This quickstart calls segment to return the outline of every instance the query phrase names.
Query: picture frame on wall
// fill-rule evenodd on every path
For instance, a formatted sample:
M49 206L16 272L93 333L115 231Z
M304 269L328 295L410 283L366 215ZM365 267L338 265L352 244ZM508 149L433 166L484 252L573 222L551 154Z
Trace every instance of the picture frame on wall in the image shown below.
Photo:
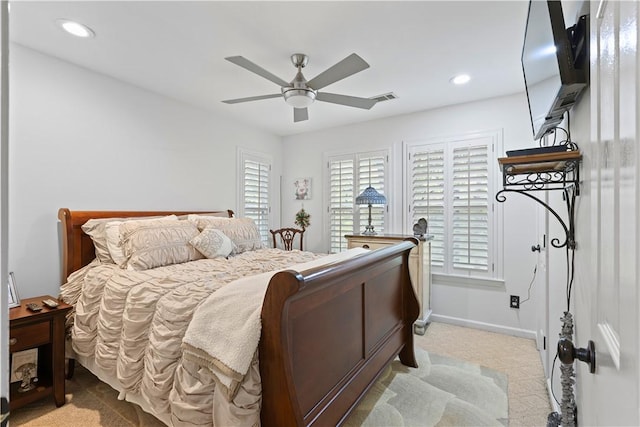
M303 178L298 178L294 181L295 193L295 200L311 200L311 177L301 177Z
M13 272L10 272L8 278L8 307L11 308L20 306L20 299L17 291L14 274Z

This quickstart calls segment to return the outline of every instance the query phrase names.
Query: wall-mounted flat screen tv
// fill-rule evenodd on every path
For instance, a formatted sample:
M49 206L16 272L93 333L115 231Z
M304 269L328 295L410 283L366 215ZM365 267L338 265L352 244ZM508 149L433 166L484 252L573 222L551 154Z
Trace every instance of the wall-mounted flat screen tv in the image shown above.
M577 24L567 29L560 1L549 1L530 0L523 50L521 59L534 138L535 141L552 130L563 120L564 113L576 103L583 89L587 86L586 67L586 44L588 28L588 16L581 16Z

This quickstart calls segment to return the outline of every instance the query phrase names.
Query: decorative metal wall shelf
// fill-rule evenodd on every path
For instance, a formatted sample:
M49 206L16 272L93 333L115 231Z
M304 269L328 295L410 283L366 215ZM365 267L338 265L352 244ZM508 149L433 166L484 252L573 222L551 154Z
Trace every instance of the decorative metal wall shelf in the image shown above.
M561 248L566 246L570 249L575 249L576 245L575 238L575 199L579 192L579 166L582 156L578 150L570 151L498 158L503 176L503 189L496 194L496 201L503 203L506 199L505 193L512 192L519 193L535 201L547 209L558 221L565 231L565 239L562 243L558 238L551 239L551 245L557 248ZM566 223L555 210L546 203L530 193L536 191L548 191L551 190L563 190L563 198L567 207L568 219Z

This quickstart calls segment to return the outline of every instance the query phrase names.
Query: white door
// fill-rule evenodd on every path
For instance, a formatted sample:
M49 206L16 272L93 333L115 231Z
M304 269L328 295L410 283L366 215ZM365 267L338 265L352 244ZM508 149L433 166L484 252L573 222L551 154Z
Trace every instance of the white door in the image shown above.
M638 103L640 99L637 49L639 4L635 1L607 1L591 2L591 140L580 145L585 155L583 166L583 191L578 201L575 299L576 327L575 346L584 347L590 339L596 343L597 369L595 375L589 374L587 365L577 362L576 388L579 426L640 425L639 319L638 264L640 257L639 245L640 191L638 172L640 149L638 145Z

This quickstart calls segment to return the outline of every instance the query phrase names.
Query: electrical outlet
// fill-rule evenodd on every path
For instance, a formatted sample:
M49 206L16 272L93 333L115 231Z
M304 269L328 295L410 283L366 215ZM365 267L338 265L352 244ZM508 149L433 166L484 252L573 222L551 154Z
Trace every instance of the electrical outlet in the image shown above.
M516 295L511 295L510 298L510 308L520 309L520 297Z

